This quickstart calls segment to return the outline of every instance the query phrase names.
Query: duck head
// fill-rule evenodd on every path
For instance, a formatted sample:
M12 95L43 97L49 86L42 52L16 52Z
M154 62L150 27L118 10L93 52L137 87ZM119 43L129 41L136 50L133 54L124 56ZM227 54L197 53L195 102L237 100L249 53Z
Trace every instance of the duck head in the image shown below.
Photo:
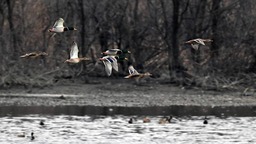
M131 124L135 122L133 121L137 120L133 117L129 119L128 123Z
M170 123L173 117L171 116L170 115L167 119L168 122Z
M125 49L126 50L122 50L122 53L126 54L126 53L130 54L131 52L129 50Z

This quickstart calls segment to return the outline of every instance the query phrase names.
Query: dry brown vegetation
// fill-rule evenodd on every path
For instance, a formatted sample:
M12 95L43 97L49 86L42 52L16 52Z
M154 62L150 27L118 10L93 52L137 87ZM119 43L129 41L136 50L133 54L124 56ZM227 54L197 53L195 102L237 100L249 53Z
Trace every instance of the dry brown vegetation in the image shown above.
M96 60L101 56L101 52L111 48L129 49L132 53L129 58L130 60L139 71L147 71L151 72L155 75L162 77L167 73L169 81L185 85L190 85L213 89L225 89L254 88L256 77L256 65L255 35L256 31L255 27L256 13L255 9L256 1L252 0L151 0L65 0L57 1L45 0L2 0L0 3L0 41L1 59L0 63L1 67L0 72L1 76L0 85L3 88L19 85L23 85L27 87L38 86L53 85L58 79L63 78L91 76L105 76L103 65ZM69 57L69 48L73 40L77 41L80 51L80 55L89 57L93 60L90 62L84 62L77 65L69 65L62 62ZM73 26L79 30L58 34L51 38L51 34L47 31L59 17L64 18L66 26ZM186 40L197 38L209 38L213 40L212 44L208 46L201 46L199 51L192 50L190 45L183 44ZM49 54L47 57L35 59L21 59L19 56L31 51L44 51ZM128 71L124 68L122 74Z

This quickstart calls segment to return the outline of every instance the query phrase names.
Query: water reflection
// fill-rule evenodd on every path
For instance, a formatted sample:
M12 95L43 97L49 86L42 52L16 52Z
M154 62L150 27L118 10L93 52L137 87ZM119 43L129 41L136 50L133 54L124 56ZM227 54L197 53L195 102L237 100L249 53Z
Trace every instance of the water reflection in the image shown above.
M256 107L251 106L221 107L194 106L180 106L158 107L110 107L88 106L53 106L55 107L47 106L0 106L0 116L12 115L14 116L32 114L60 115L62 114L69 115L76 115L80 116L87 115L128 115L148 115L152 116L157 115L164 115L185 116L197 116L212 115L220 117L221 116L256 116Z

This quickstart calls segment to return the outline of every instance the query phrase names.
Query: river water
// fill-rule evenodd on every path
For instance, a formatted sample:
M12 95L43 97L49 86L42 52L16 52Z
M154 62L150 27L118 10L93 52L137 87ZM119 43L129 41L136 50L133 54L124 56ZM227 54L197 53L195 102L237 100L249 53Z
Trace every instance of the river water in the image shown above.
M92 112L82 113L75 114L66 108L59 113L53 110L51 111L45 107L43 111L38 108L29 107L26 109L30 112L23 111L27 108L21 108L17 111L17 107L5 107L1 107L0 111L4 112L0 118L0 143L11 143L15 144L20 143L26 143L57 144L69 143L88 144L126 144L142 144L146 143L159 144L169 143L182 144L200 144L211 143L215 144L238 143L256 143L255 134L256 136L256 117L252 116L247 116L241 112L235 115L227 115L228 113L221 112L214 115L207 115L208 120L208 124L203 124L204 116L199 114L189 115L185 113L181 113L184 115L173 115L173 119L171 123L165 124L159 124L158 121L164 115L158 115L152 111L152 115L145 115L141 112L136 112L140 115L134 115L136 111L122 114L118 113L113 113L118 110L115 108L102 108L109 113L102 114L95 108L95 114ZM152 121L149 123L143 123L142 120L145 116L149 117ZM128 121L133 116L136 120L133 124L129 124ZM33 131L35 138L34 140L30 140L30 135ZM44 126L39 125L39 121L44 121ZM17 137L25 132L26 137ZM78 108L71 108L76 112ZM204 112L208 110L207 109L202 111ZM93 107L90 108L93 111Z

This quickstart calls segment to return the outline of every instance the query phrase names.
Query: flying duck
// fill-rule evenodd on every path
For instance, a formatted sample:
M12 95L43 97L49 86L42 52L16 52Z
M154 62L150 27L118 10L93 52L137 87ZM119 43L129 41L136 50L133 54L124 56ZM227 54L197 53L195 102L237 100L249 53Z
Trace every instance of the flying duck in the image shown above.
M76 28L72 27L64 27L64 22L63 18L60 18L54 23L53 27L48 30L49 32L60 33L61 33L65 31L78 30Z
M149 76L151 76L153 75L148 72L144 73L138 73L136 69L131 65L128 67L129 75L124 77L125 78L134 78L137 82L142 78Z
M117 59L113 56L105 56L101 58L100 59L103 63L105 67L105 70L108 76L110 76L112 72L112 68L116 71L118 72L118 66Z
M64 62L73 63L79 63L79 62L84 60L88 60L90 59L85 57L79 58L78 56L79 50L76 42L73 41L73 43L71 47L70 54L70 59L68 59Z
M32 53L27 53L19 57L24 58L36 58L40 56L44 56L49 55L45 52L30 52Z
M184 42L187 44L191 44L192 48L195 48L193 49L198 50L200 44L201 45L205 45L205 43L209 43L213 41L214 40L209 39L205 39L197 38L198 39L194 39Z
M102 52L102 54L107 55L113 56L117 56L121 54L125 54L132 53L128 50L114 49L110 49L104 52Z

